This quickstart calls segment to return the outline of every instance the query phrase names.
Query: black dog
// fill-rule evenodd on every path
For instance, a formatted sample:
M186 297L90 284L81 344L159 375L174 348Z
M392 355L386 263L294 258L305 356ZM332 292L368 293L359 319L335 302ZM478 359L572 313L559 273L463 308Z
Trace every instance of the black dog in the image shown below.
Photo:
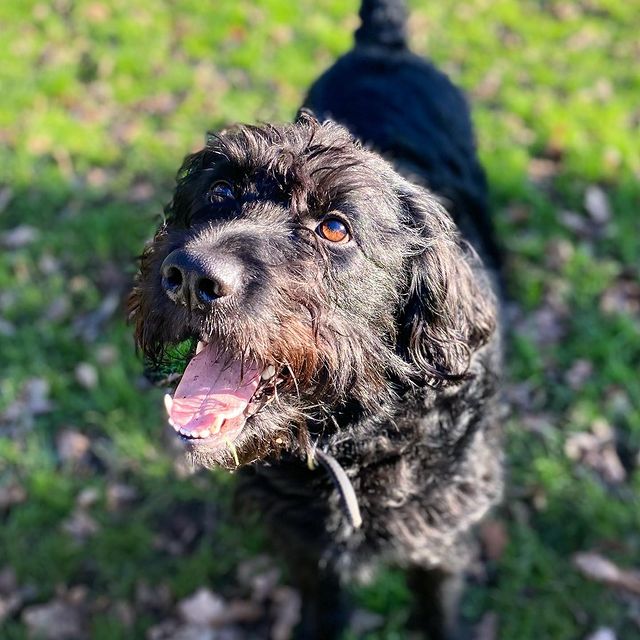
M472 553L472 529L501 493L500 430L496 398L500 360L492 279L477 254L492 268L498 261L487 210L485 178L476 158L469 113L462 95L444 75L406 50L404 7L396 0L365 0L355 47L311 87L304 110L293 125L239 126L212 136L204 149L186 159L164 223L144 252L130 307L138 343L155 371L179 371L182 355L189 361L173 397L167 396L168 417L195 461L207 466L243 467L239 488L242 507L258 508L281 548L304 600L301 636L309 638L336 638L344 622L340 584L349 577L366 577L379 560L405 567L419 605L413 620L433 638L451 637L455 630L455 602L462 575Z

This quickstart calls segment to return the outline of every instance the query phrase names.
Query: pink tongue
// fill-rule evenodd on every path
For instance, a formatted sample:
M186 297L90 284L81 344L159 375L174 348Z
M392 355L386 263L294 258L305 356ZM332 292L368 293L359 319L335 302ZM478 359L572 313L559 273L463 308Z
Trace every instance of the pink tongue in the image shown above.
M199 434L208 430L213 435L232 426L240 428L244 421L242 414L256 390L260 380L260 372L254 364L250 364L245 361L229 361L213 344L209 344L190 361L175 392L170 412L170 418L177 429L181 428L192 434ZM226 420L228 425L223 426Z

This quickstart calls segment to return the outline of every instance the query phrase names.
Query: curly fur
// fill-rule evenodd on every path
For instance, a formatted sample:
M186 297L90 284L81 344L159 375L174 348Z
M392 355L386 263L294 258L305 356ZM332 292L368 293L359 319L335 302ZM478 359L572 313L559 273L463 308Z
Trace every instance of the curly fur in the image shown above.
M234 444L240 464L239 498L242 508L258 508L284 550L305 600L302 636L332 638L342 626L338 584L348 575L367 575L380 559L411 569L412 581L432 603L431 612L420 624L436 638L452 632L453 618L445 594L470 559L470 531L501 494L501 462L496 397L500 364L496 303L490 277L477 252L493 265L497 260L487 209L485 179L476 159L468 111L457 89L438 71L403 48L402 33L387 27L382 41L375 45L376 24L364 23L358 46L316 83L305 102L321 119L334 118L323 122L303 111L294 124L235 127L212 136L204 149L186 158L164 223L144 252L129 306L138 346L152 362L160 361L170 345L192 336L218 344L224 352L249 360L274 363L283 376L275 400L250 417ZM179 247L215 260L231 261L242 273L242 289L201 311L174 304L162 291L160 268L166 256ZM338 493L327 475L308 466L316 446L336 457L351 479L365 520L362 529L352 530L341 511ZM328 214L340 216L351 229L353 241L341 246L321 239L314 229ZM235 467L232 454L197 444L190 453L199 464ZM234 186L232 198L212 197L210 186L221 179ZM382 96L365 107L343 95L345 90L363 98ZM394 2L364 2L363 18L382 5L393 8ZM388 104L399 91L404 101L402 112ZM419 123L407 138L402 133L414 120ZM393 164L368 147L384 152ZM418 82L419 93L409 91Z

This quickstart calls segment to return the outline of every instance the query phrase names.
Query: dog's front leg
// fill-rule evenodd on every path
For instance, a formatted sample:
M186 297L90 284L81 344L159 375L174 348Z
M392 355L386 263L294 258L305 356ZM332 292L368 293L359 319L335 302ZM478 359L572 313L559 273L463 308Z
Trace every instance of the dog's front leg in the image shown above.
M301 621L296 630L296 640L332 640L340 638L348 620L346 598L337 575L329 569L320 568L317 557L309 556L302 558L298 556L289 558L288 562L290 569L292 582L300 591L302 599Z
M425 634L429 640L457 640L462 637L459 621L458 608L460 597L464 583L464 576L460 571L450 572L443 568L428 568L414 567L407 573L407 583L412 593L413 599L413 608L410 620L410 627Z

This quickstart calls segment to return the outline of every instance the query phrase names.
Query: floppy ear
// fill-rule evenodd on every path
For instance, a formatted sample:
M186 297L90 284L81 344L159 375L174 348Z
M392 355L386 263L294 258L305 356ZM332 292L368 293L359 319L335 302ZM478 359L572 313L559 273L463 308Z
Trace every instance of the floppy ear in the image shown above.
M496 303L487 274L474 250L461 239L453 220L440 204L427 191L404 182L399 194L408 219L406 223L413 227L417 249L408 259L409 281L408 296L401 315L401 341L405 357L424 373L431 384L457 383L466 378L472 354L489 340L496 326Z

